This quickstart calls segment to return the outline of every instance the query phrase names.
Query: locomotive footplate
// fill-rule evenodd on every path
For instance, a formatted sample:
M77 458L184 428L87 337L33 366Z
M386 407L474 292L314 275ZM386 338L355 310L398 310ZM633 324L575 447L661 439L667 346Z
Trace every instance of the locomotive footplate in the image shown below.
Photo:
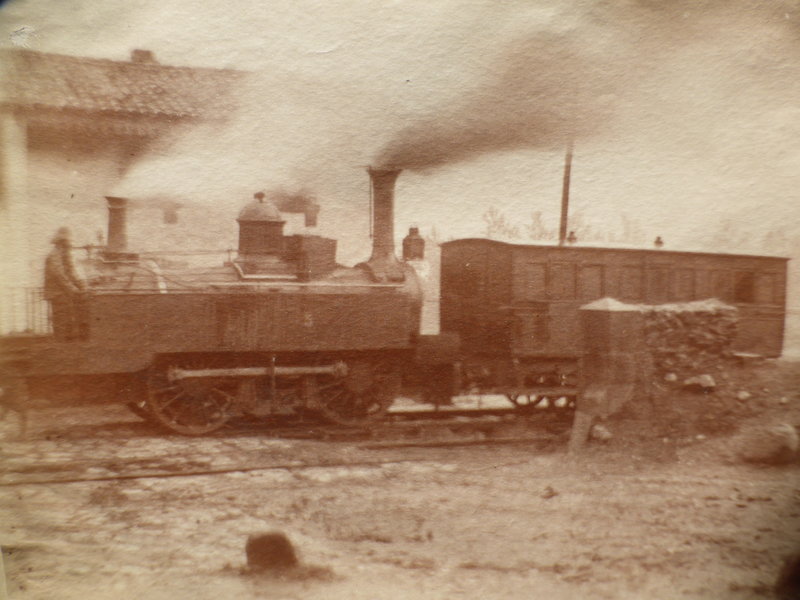
M563 386L537 387L515 389L510 389L507 386L495 388L480 388L481 394L498 394L505 395L509 394L526 395L535 395L556 398L563 396L576 396L578 393L578 386Z
M173 381L195 378L211 378L244 377L317 375L332 375L336 377L345 377L348 373L347 365L340 361L330 365L318 366L281 366L226 368L188 369L173 367L168 370L168 380Z

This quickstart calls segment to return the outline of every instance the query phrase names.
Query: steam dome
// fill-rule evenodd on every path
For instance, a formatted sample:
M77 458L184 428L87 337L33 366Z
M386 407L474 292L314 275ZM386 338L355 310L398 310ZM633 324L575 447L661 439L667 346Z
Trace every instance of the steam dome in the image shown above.
M256 221L281 222L282 220L280 212L274 203L262 198L256 198L243 207L240 212L237 219L239 221Z
M268 255L279 255L283 252L284 244L283 227L285 223L281 218L280 212L274 203L265 199L263 192L259 192L254 195L254 199L242 208L237 219L239 226L239 258L246 262Z

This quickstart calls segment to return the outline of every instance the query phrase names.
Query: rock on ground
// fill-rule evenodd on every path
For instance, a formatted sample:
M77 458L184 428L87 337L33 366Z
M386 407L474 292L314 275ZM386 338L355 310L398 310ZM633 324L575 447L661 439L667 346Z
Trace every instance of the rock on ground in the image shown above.
M251 571L278 571L288 569L297 566L298 560L294 548L286 535L281 532L273 531L249 536L246 545L247 564Z
M707 374L697 376L688 378L684 382L684 388L688 389L705 392L714 390L716 386L716 382L712 376Z
M790 463L797 459L800 442L797 431L793 426L786 423L768 427L756 427L744 431L740 439L738 453L740 458L746 462L777 465Z
M595 424L592 428L590 434L590 439L597 441L605 442L611 440L613 436L608 428L601 424Z

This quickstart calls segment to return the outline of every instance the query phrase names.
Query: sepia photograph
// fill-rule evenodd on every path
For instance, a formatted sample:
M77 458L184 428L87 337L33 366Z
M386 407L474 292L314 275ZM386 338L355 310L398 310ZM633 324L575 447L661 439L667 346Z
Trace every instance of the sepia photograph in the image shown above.
M573 600L800 600L800 0L282 0L203 3L186 0L0 0L0 600L210 599L331 600Z

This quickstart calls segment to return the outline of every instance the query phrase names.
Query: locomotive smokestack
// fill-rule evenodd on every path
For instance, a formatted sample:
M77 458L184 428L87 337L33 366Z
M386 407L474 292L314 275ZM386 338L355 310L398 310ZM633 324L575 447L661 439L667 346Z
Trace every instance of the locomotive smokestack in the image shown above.
M395 182L401 171L400 169L379 169L367 168L371 179L372 201L372 213L373 245L371 259L362 265L369 270L377 281L404 281L404 276L402 266L395 256L393 220L394 190Z
M397 170L381 170L368 168L371 180L373 211L373 249L370 261L379 260L389 260L395 258L394 249L393 219L394 191L395 182L401 171Z
M121 197L106 196L107 204L109 213L108 220L107 253L112 254L121 254L127 252L127 207L128 199Z

